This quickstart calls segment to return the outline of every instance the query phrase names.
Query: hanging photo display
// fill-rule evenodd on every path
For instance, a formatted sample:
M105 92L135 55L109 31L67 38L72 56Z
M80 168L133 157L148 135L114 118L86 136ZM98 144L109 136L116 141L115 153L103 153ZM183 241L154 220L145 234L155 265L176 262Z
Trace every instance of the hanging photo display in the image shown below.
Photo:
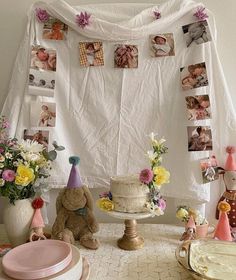
M34 69L30 69L29 78L29 93L33 95L37 95L53 97L54 93L55 83L55 74L54 72L44 71L39 71Z
M185 97L187 110L187 118L192 121L195 120L199 120L210 119L211 117L211 112L209 95L200 95L196 96L189 96Z
M51 17L50 17L48 21L44 23L43 29L43 33L42 37L43 39L56 40L65 40L67 35L68 30L68 26L62 22L58 19Z
M31 120L31 126L34 127L55 127L56 119L56 103L42 102L31 102L31 110L30 114Z
M187 47L197 44L198 45L206 42L211 41L211 36L208 24L206 20L202 21L200 21L189 24L182 27L184 35L186 41Z
M173 56L175 55L174 45L174 41L173 34L171 33L164 33L166 34L162 34L152 35L150 37L150 44L151 56L154 57Z
M114 58L114 67L117 68L137 68L138 66L138 46L136 45L125 45L117 44L119 45L115 45Z
M188 139L188 151L201 151L212 150L212 137L211 128L208 126L189 126L187 127Z
M52 97L54 94L55 82L56 60L56 51L51 49L47 49L43 47L37 46L33 46L31 52L31 61L29 73L29 79L28 81L29 89L28 93L34 95L48 96Z
M188 90L205 86L209 85L208 84L208 80L206 66L204 61L203 63L201 63L195 64L180 68L181 78L181 85L183 90Z
M103 66L104 64L104 58L103 47L102 42L81 42L79 43L80 61L80 65L83 66L87 67L92 66Z
M41 130L25 129L24 132L23 139L26 140L28 139L32 141L36 141L38 143L42 145L47 149L48 148L49 138L49 131L45 130Z
M202 174L203 184L211 182L218 179L219 178L218 165L217 161L214 155L210 157L205 158L201 160L200 161L201 172Z

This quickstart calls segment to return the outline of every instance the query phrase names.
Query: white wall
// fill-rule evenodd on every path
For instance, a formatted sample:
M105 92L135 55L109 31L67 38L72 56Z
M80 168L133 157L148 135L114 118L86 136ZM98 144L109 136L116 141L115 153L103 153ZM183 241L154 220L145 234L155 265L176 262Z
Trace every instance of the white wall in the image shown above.
M1 0L0 5L0 80L0 109L2 105L8 90L8 88L14 61L22 36L23 36L27 20L27 10L36 0ZM236 8L236 1L234 0L219 1L213 0L203 0L195 2L201 2L214 13L218 30L218 40L217 44L219 56L222 63L225 74L227 80L234 104L236 104L236 93L235 72L236 58L235 54L236 46L236 33L234 29L236 26L236 20L235 16ZM142 222L159 222L176 223L174 202L168 201L169 208L164 217L149 219ZM67 0L68 3L72 4L76 4L112 2L135 2L156 3L160 3L165 1L151 0L152 1L125 0ZM57 194L57 190L53 190L51 193L51 203L49 207L49 213L50 221L53 221L55 216L55 199ZM96 209L95 211L99 221L118 222L117 221ZM216 201L211 201L207 206L207 213L213 213ZM95 199L96 198L101 191L101 189L92 190ZM2 204L0 199L0 224L2 220ZM51 0L43 0L46 2L51 2Z

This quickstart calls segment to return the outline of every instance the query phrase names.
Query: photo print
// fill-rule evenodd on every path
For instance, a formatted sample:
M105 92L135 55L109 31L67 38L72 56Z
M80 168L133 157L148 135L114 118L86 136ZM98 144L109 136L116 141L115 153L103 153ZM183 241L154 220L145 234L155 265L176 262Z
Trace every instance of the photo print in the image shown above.
M198 45L206 42L211 41L211 36L208 24L206 20L202 21L200 21L189 24L182 27L187 46L188 47L195 44Z
M203 151L212 150L212 135L211 130L209 126L189 126L187 127L188 137L188 151Z
M48 149L49 139L49 131L45 130L38 130L26 129L25 131L24 129L24 134L23 139L26 140L28 139L32 141L35 141L40 144L44 146L46 150Z
M173 56L175 55L174 44L174 40L173 33L166 33L164 34L151 35L150 38L150 42L151 56L154 57Z
M80 65L83 66L87 67L92 66L103 66L104 64L104 58L103 47L102 42L81 42L79 43L80 61Z
M181 80L181 85L183 90L189 90L205 86L209 85L208 84L208 80L205 62L201 63L195 64L180 68Z
M56 103L42 102L31 102L31 110L30 114L31 120L31 126L34 127L55 127L56 117Z
M136 45L125 45L117 44L119 45L115 45L114 58L114 67L117 68L137 68L138 66L138 46Z
M211 112L209 95L199 95L197 96L189 96L185 97L187 110L187 116L188 120L194 121L195 120L201 120L210 119L211 117Z
M50 17L48 21L45 24L44 22L43 31L43 36L42 34L43 39L56 40L65 40L68 30L68 25L65 24L58 19L51 17Z
M218 164L215 156L213 154L213 156L206 158L200 160L201 173L202 173L203 184L211 182L216 180L220 178L219 177Z
M32 46L31 53L31 61L30 68L32 69L41 70L52 71L56 71L56 50L51 49L47 49L41 46Z
M28 86L29 85L28 93L32 95L36 95L52 97L54 96L55 82L55 72L51 71L39 71L34 69L30 69L29 76Z

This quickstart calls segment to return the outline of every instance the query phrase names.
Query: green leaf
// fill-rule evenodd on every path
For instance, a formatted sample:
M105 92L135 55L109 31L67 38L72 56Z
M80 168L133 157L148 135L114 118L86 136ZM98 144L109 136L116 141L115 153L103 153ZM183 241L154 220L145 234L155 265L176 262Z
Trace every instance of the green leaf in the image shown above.
M65 150L65 147L63 146L59 146L55 147L56 152L57 151L60 151Z
M59 146L58 145L56 141L53 141L52 144L53 145L55 149Z
M54 160L55 160L57 156L57 152L54 150L53 150L49 152L48 155L49 160L53 161Z

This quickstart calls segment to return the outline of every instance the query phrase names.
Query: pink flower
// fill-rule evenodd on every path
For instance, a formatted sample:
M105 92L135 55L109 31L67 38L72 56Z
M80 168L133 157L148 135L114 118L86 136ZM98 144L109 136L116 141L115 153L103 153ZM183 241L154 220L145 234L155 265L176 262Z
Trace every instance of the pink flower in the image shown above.
M208 18L208 16L206 12L204 12L205 8L206 7L198 7L197 10L193 15L199 20L206 20L204 19Z
M158 202L158 207L159 205L160 209L164 211L166 207L166 201L165 200L161 198Z
M81 26L82 30L84 28L88 25L90 24L90 19L91 15L86 12L83 13L82 11L80 14L76 15L76 22L80 28Z
M16 175L14 171L12 170L6 169L8 170L4 170L2 174L2 177L5 181L12 182L15 180L15 175Z
M4 148L2 147L0 147L0 153L1 155L4 151Z
M148 184L152 181L153 177L153 171L149 169L143 169L140 173L139 179L142 183L147 184Z
M36 8L36 17L40 23L41 22L44 23L48 21L50 16L49 15L47 11L40 8Z
M155 19L160 19L161 17L161 13L158 11L153 11L153 12Z

